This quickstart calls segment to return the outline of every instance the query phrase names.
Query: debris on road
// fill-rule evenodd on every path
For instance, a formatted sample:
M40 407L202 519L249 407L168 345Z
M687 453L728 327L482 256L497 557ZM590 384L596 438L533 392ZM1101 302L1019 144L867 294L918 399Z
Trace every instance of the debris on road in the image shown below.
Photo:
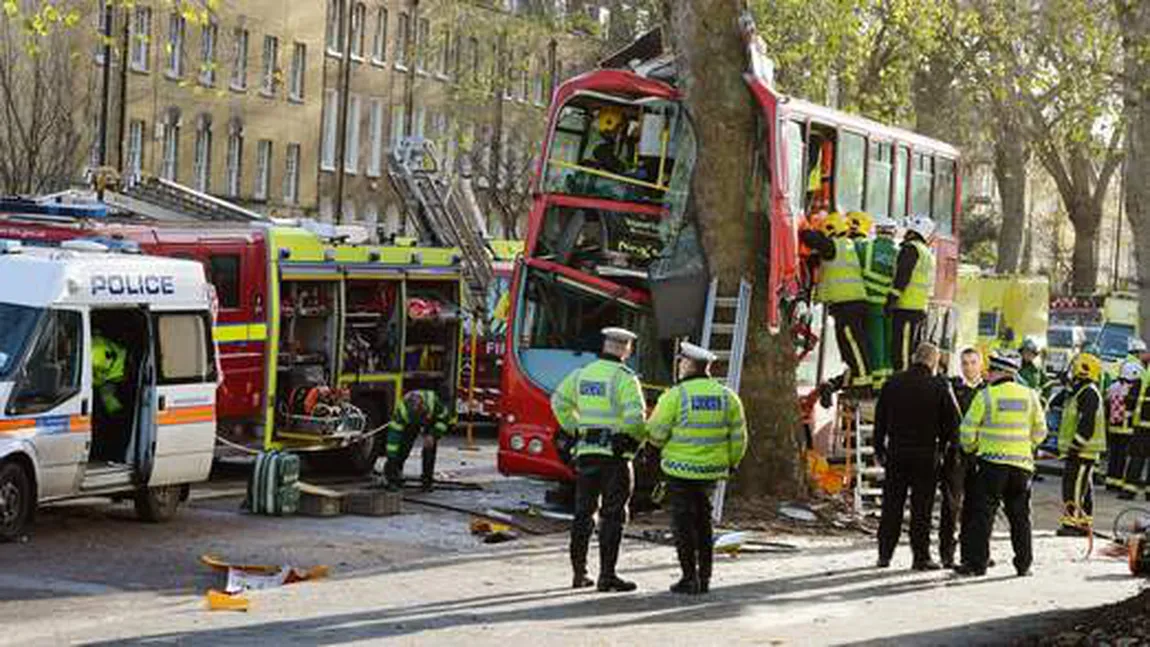
M229 595L235 595L246 591L267 589L295 583L323 578L329 574L329 567L321 565L303 569L286 565L232 564L212 555L202 555L201 562L215 571L226 573L227 578L223 593ZM209 604L211 598L209 590Z
M513 540L518 539L519 535L514 531L510 525L493 521L480 517L474 517L470 524L470 530L472 534L482 537L484 542L489 544L500 543Z
M207 605L209 610L223 610L247 612L250 608L250 601L246 596L235 594L230 594L213 589L209 589L205 597Z

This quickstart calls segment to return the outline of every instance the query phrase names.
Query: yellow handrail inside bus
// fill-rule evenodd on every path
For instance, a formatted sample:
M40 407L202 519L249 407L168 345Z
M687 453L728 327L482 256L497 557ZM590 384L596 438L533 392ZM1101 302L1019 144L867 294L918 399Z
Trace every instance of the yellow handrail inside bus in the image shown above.
M642 181L615 174L610 172L583 166L556 159L551 159L547 163L561 168L580 171L601 177L637 186L663 191L667 191L669 187L664 185Z

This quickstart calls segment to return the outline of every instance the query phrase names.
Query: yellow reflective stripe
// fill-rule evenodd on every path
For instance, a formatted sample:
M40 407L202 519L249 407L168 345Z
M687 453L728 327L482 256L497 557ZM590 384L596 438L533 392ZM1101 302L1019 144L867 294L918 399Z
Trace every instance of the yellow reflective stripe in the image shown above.
M266 341L268 337L267 325L262 323L254 324L242 323L240 324L217 324L214 328L214 335L217 342L226 343Z

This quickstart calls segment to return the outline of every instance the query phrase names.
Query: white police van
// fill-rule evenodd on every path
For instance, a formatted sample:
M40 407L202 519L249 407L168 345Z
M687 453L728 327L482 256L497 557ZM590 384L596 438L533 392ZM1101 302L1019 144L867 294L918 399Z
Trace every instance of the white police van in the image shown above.
M56 248L23 247L19 242L0 240L0 541L21 536L39 504L69 498L99 496L134 499L138 516L151 522L169 519L187 496L189 484L209 477L215 438L215 402L218 372L212 334L214 293L199 262L110 252L105 246L89 241L69 241ZM93 341L98 335L124 351L123 375L115 381L115 404L109 405L93 387Z

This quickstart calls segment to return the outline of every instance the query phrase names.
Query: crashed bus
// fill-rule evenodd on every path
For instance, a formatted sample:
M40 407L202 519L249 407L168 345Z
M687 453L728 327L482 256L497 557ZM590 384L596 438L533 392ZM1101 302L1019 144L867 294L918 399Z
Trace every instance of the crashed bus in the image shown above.
M550 395L566 374L596 359L602 326L622 325L640 334L630 363L639 375L650 403L672 380L672 349L675 338L699 338L709 275L688 199L696 148L691 122L675 79L674 62L649 35L633 44L646 58L625 51L598 69L571 79L557 88L550 112L548 133L538 163L524 255L514 269L503 379L498 462L500 472L563 481L573 479L571 468L560 459L553 441L557 426L550 409ZM751 69L744 77L756 110L756 145L746 160L753 178L746 201L764 261L752 279L768 286L767 307L754 313L775 330L794 330L801 360L798 375L801 396L835 373L838 358L832 335L821 335L828 319L810 299L812 279L800 259L797 235L802 219L818 207L844 212L858 210L898 218L927 213L935 222L936 283L927 325L928 336L948 348L958 322L953 306L958 268L959 151L949 144L780 94L773 89L770 63L763 58L761 41L751 35ZM817 431L835 417L815 404L807 422Z

